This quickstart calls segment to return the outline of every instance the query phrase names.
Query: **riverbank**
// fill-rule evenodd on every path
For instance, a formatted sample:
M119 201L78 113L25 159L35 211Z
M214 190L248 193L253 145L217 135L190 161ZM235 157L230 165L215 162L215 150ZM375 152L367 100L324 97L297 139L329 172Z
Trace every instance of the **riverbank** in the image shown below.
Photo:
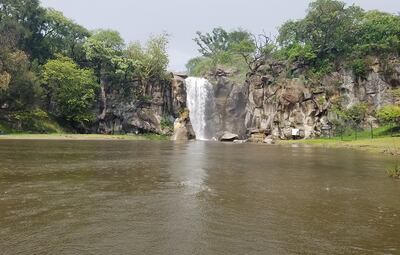
M400 137L387 137L383 138L369 139L365 139L350 141L343 141L335 139L317 139L297 140L279 141L278 144L285 145L291 145L295 144L302 145L307 145L319 147L332 148L348 148L367 151L375 153L383 153L393 155L400 155Z
M92 134L10 134L8 135L0 135L0 140L169 140L168 136L154 134L132 135L114 135Z

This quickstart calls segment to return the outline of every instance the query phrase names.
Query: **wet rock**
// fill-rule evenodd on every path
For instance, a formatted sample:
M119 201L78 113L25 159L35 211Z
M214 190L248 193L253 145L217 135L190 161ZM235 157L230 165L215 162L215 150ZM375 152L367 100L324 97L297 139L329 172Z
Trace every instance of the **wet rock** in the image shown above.
M238 140L239 138L240 137L236 134L235 134L228 132L224 132L222 136L221 136L219 140L223 142L233 142L234 140Z
M182 116L184 117L177 118L175 122L174 123L174 133L171 139L171 140L176 141L182 141L193 140L196 138L195 133L188 117Z
M246 140L234 140L233 143L236 144L243 144L248 142L247 138Z

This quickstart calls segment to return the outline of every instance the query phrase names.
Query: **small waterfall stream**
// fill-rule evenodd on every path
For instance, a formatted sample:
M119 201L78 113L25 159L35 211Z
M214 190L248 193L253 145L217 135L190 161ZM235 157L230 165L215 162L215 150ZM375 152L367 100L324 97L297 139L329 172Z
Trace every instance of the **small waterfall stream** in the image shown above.
M212 139L215 135L215 122L213 117L215 113L215 106L213 85L206 79L194 77L190 77L186 79L187 100L187 104L190 112L190 119L194 130L196 135L196 140L208 140Z

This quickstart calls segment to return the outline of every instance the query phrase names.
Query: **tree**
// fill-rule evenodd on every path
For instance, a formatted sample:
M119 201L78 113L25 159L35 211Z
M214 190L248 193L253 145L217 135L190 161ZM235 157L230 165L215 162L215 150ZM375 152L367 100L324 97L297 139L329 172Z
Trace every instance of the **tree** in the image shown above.
M61 53L80 60L83 56L81 47L85 39L90 35L86 29L67 18L60 12L53 9L46 9L41 7L38 0L0 0L0 23L4 26L11 26L19 33L17 47L27 53L32 60L37 60L41 64L45 63L48 59L54 57L56 54Z
M110 70L113 70L113 62L112 60L122 55L122 51L124 44L124 42L120 35L117 31L109 30L98 30L93 33L93 35L84 43L83 47L85 51L87 59L92 62L95 69L96 73L99 78L100 86L100 113L98 117L100 124L100 129L102 129L104 124L104 120L106 115L106 88L110 74Z
M394 15L378 11L368 11L364 16L360 25L359 31L357 35L358 43L355 48L359 51L364 54L376 54L393 53L397 55L400 53L400 15Z
M27 55L22 51L16 50L3 53L4 55L5 53L2 70L3 82L6 81L5 86L0 94L0 105L6 104L9 110L18 110L30 108L36 103L41 93L40 88L35 73L30 70L30 63Z
M54 115L65 119L74 123L85 123L91 121L94 117L91 111L95 98L96 91L98 87L95 76L92 70L86 69L82 69L71 59L67 57L59 56L56 59L48 61L43 67L42 76L41 80L49 99L50 105L54 105L51 110Z
M167 50L168 39L166 34L164 34L159 36L153 37L143 46L138 42L133 43L128 46L126 53L126 58L136 61L137 67L135 74L143 82L156 78L164 78L167 68L169 61L168 57Z
M344 2L333 0L316 0L309 5L308 13L305 18L297 21L289 21L282 25L279 30L278 43L285 49L286 57L293 61L300 61L318 68L329 70L325 68L339 56L343 56L352 52L353 46L358 42L354 35L358 33L359 25L365 12L361 8L354 6L346 7Z
M245 49L246 51L250 48L254 49L255 45L254 44L252 35L248 32L244 30L240 29L234 30L232 32L228 32L222 28L218 27L213 29L211 33L206 33L196 32L197 36L194 40L199 47L199 51L203 56L210 57L214 56L222 52L239 52Z
M258 43L257 38L247 31L242 29L238 29L228 32L222 28L218 27L213 29L210 33L205 33L197 32L197 36L194 40L199 47L199 51L202 55L202 56L189 61L187 67L189 72L198 75L200 75L210 71L215 71L215 68L219 65L223 65L229 67L233 67L245 73L248 71L248 67L251 66L256 55Z
M363 122L366 116L367 111L368 109L368 105L364 103L357 103L347 109L335 108L332 110L338 115L339 119L336 123L339 127L341 126L350 125L354 128L355 132L355 137L357 140L357 132L360 126Z
M45 15L44 23L42 28L43 40L43 44L48 50L50 55L53 56L56 54L62 54L70 57L77 60L81 60L83 57L83 51L82 47L84 42L90 35L89 31L83 27L77 24L70 19L65 17L62 13L53 9L47 9Z
M42 61L48 58L48 51L43 44L43 35L42 30L45 20L45 16L46 10L40 6L39 0L21 0L17 1L13 0L0 0L0 23L12 23L18 25L18 30L21 35L19 38L17 46L34 59L38 59Z

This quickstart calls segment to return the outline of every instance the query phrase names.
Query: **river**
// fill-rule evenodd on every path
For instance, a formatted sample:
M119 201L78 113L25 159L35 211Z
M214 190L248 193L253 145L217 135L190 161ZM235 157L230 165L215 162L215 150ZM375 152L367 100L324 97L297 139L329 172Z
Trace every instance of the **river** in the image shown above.
M192 142L186 143L135 141L9 141L1 140L0 148L0 254L227 254L400 254L400 182L386 177L385 168L394 164L394 158L344 149L326 149L306 147L290 147L241 144L237 145L208 142Z

